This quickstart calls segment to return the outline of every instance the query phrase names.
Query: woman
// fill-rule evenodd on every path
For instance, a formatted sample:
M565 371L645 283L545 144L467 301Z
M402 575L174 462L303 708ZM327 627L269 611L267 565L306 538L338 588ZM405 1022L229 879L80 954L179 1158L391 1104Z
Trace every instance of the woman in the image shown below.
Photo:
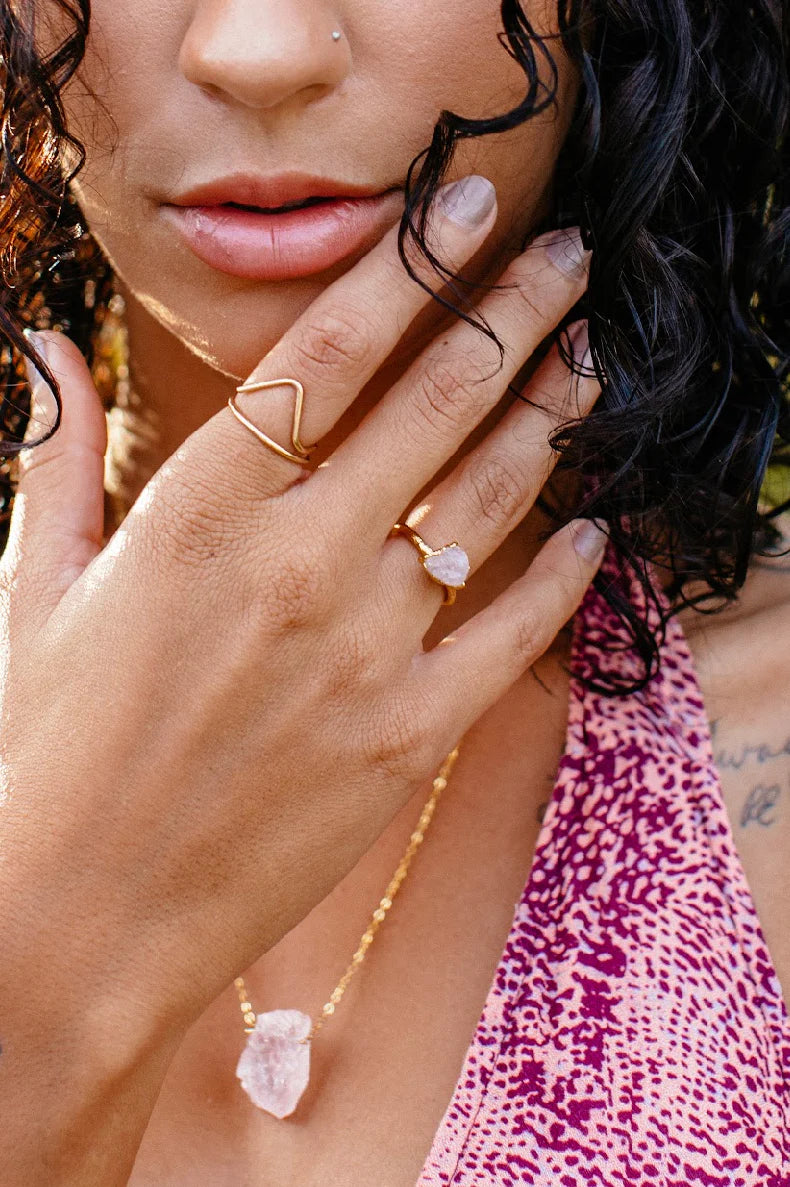
M88 0L3 0L6 455L15 498L3 560L2 1162L4 1184L570 1184L788 1183L790 1026L781 987L789 985L790 736L786 655L790 618L778 504L763 478L787 442L787 8L694 0L532 2L366 0L153 0L141 7ZM35 400L27 425L23 355Z

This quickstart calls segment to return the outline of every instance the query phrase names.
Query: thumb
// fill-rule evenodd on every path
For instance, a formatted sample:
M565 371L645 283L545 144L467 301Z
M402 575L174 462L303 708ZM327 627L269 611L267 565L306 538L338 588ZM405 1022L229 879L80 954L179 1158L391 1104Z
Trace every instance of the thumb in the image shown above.
M7 554L17 590L26 585L37 614L47 619L66 591L102 548L104 525L104 456L107 445L106 416L85 360L74 343L58 332L27 332L28 340L58 382L62 404L61 423L51 439L22 450L19 456L19 476L9 534ZM25 436L26 443L39 441L55 423L57 411L55 396L41 373L26 359L31 392L31 417Z

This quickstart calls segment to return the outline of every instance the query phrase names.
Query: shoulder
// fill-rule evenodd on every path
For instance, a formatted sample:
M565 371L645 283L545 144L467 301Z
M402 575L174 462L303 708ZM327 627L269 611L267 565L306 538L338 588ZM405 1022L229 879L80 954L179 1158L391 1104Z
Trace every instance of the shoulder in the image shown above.
M790 935L786 927L786 910L790 902L790 556L754 560L739 600L716 615L705 615L685 610L679 617L692 653L711 726L714 756L735 840L757 899L764 925L787 949L784 958L790 968ZM786 541L790 544L790 517L783 527ZM780 906L785 915L775 921L770 914Z
M692 610L684 611L679 617L694 656L711 718L715 721L736 711L739 719L757 713L767 721L766 714L783 717L786 725L790 719L790 699L783 699L782 692L790 696L790 519L790 514L780 523L784 543L777 552L788 550L786 555L755 559L738 600L717 614L705 614Z
M726 798L736 818L747 822L759 799L776 801L776 811L763 813L766 819L784 817L790 858L790 555L755 559L737 602L716 614L708 615L686 610L679 617L693 656L712 729L714 753ZM785 547L790 546L790 515L782 525Z
M733 835L773 962L782 984L790 991L790 929L786 926L790 901L790 556L755 560L737 603L711 617L687 610L679 617L694 659L711 726L714 759ZM790 522L785 525L785 538L790 543Z

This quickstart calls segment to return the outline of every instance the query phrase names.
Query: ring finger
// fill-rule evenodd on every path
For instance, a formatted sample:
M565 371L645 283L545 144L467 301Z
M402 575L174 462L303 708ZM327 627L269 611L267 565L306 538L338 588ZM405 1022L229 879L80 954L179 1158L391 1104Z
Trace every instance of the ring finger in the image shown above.
M549 441L557 426L586 416L601 393L588 348L587 323L581 320L567 328L575 366L581 373L571 372L555 347L537 369L525 392L526 402L518 401L475 449L411 511L406 520L433 549L457 541L469 557L470 573L474 573L525 517L548 479L559 457ZM416 568L413 550L409 556L399 540L392 540L385 550L385 567L392 566L392 582L402 590L405 566L410 564L417 595L423 600L432 588L441 592L441 587Z
M431 344L334 453L332 469L322 480L335 488L370 493L373 497L357 498L352 513L354 530L364 537L384 541L395 518L455 455L473 431L498 404L505 391L545 339L585 292L590 254L584 250L578 228L553 232L536 240L506 270L498 284L481 301L475 313L491 333L483 334L478 325L462 321ZM319 500L324 498L319 473L312 491Z

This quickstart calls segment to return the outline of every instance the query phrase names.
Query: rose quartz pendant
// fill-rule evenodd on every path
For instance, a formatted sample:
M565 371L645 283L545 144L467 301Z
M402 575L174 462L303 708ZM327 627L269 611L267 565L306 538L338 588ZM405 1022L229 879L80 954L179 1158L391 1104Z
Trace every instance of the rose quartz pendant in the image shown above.
M297 1010L276 1010L257 1015L256 1022L238 1062L236 1074L244 1090L256 1106L281 1120L293 1113L308 1084L310 1060L310 1044L298 1041L307 1037L312 1025L310 1017Z
M437 581L451 588L460 589L464 588L465 582L470 570L470 562L467 554L458 544L454 543L433 552L423 559L422 563L430 575Z

